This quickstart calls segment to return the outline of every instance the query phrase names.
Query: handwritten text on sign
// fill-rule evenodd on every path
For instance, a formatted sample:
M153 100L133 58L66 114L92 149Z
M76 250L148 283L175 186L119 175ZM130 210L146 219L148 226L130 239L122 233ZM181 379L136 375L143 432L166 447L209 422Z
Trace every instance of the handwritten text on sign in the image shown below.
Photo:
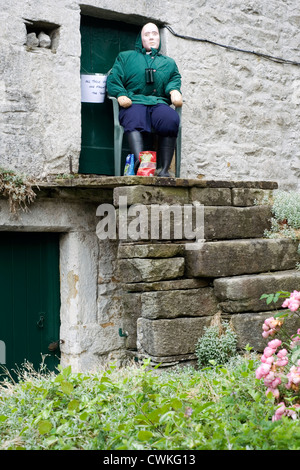
M81 102L99 103L103 103L105 99L106 88L106 84L107 76L98 74L94 75L81 75Z

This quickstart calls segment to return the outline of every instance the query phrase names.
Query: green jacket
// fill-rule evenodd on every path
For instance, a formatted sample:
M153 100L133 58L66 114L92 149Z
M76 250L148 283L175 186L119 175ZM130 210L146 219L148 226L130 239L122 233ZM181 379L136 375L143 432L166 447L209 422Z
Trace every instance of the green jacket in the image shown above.
M149 105L154 105L160 103L171 104L170 95L170 90L176 90L180 91L181 83L181 77L176 64L172 58L162 55L160 52L161 44L158 49L151 48L151 55L146 54L146 50L142 46L141 34L139 34L136 41L135 50L120 52L116 59L107 79L107 89L108 95L118 98L120 96L126 96L130 98L133 103ZM153 70L154 84L146 84L146 68L150 68Z

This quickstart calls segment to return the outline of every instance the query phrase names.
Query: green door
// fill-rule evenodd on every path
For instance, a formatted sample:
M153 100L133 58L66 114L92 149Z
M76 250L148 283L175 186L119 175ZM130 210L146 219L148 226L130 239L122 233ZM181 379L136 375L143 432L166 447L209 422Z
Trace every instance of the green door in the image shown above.
M111 69L119 52L125 50L134 49L137 35L140 29L139 26L119 22L104 20L85 16L81 16L81 74L92 74L96 73L105 74ZM109 175L114 175L114 163L113 152L114 144L113 123L112 102L106 97L104 103L81 103L82 133L81 152L79 166L79 173ZM124 139L123 154L124 161L129 151L126 139Z
M44 362L49 370L54 370L59 362L59 349L51 352L48 349L49 344L59 340L60 314L59 250L58 234L46 233L0 232L0 296L1 300L0 319L0 344L5 346L5 361L3 361L3 348L2 352L2 363L5 362L5 367L11 370L21 366L27 361L33 364L35 370L39 370L42 360L42 356L46 355Z

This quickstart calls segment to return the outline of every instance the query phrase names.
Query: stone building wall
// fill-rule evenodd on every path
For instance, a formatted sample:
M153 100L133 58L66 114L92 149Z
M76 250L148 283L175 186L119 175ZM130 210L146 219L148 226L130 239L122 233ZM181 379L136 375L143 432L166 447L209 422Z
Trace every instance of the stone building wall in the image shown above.
M241 3L236 0L222 0L217 4L211 0L191 0L186 4L178 0L168 1L156 0L152 1L68 0L51 1L13 0L1 5L0 56L0 166L41 177L53 173L69 173L71 157L76 172L81 147L80 86L80 14L140 24L150 20L169 25L178 34L207 40L249 51L254 51L298 62L300 39L300 7L291 0L282 0L256 3L251 0ZM284 189L299 189L300 161L298 138L299 134L300 66L276 62L245 52L235 51L209 43L193 41L177 37L164 27L162 31L164 51L175 59L182 75L184 100L183 123L182 176L190 178L255 180L260 179L275 181ZM52 38L51 48L40 47L31 49L25 46L29 25L46 28Z

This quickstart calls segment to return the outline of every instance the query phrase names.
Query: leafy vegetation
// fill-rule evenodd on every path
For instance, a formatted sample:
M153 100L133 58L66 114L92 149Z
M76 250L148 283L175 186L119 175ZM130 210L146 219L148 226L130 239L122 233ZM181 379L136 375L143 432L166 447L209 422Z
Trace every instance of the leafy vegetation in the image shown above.
M0 167L0 195L7 197L9 201L10 211L14 213L21 209L24 211L28 211L28 205L34 201L36 197L36 195L32 188L31 182L26 178L20 175L15 174L12 170L8 170Z
M70 367L60 370L59 375L30 372L27 368L16 384L5 382L0 389L0 449L55 450L75 449L94 450L188 450L299 449L300 423L284 417L279 421L271 422L274 409L274 399L266 396L264 387L255 377L255 370L259 362L257 356L248 352L245 356L235 356L224 366L212 366L198 370L188 367L165 371L161 369L149 369L147 361L142 365L134 365L120 369L112 365L106 370L96 374L72 373Z
M265 236L269 238L288 237L296 240L300 238L300 196L299 192L291 191L292 192L280 191L276 191L273 196L272 209L273 216L271 220L271 229L266 231L265 232Z
M198 360L198 364L200 367L209 366L212 360L217 364L224 364L229 361L230 358L237 354L237 336L231 328L228 322L224 321L221 325L213 325L208 327L204 327L204 335L197 341L195 352Z

